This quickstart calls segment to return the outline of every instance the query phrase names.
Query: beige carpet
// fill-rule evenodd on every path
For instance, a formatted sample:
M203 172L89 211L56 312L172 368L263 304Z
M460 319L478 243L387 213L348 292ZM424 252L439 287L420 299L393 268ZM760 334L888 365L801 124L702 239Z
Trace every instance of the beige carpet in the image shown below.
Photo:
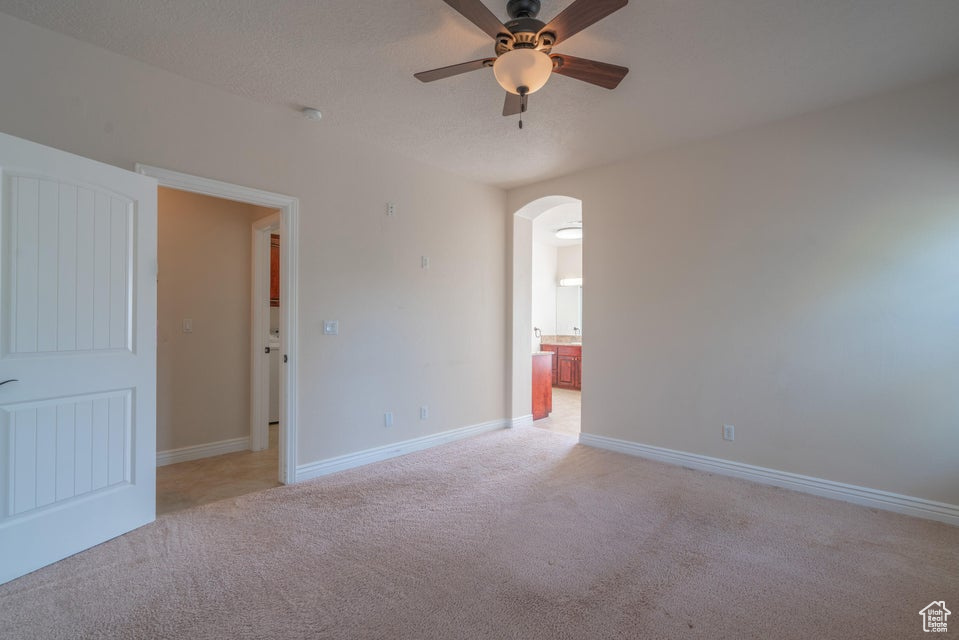
M918 611L935 598L959 612L959 528L586 448L563 434L529 428L495 433L295 486L278 488L167 515L151 525L0 587L0 636L7 638L384 638L449 639L470 638L793 638L807 640L827 638L900 639L924 636Z

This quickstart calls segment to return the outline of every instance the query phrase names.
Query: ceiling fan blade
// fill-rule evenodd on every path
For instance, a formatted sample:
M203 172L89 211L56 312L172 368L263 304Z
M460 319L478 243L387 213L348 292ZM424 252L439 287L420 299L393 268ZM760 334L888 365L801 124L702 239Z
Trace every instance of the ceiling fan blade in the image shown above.
M449 5L482 30L493 38L496 39L499 34L509 34L509 31L502 23L486 6L481 0L443 0Z
M523 98L516 94L510 92L506 92L506 97L503 110L503 116L510 116L517 115L523 112Z
M628 0L573 0L575 1L540 30L540 34L547 32L551 32L556 36L554 45L566 39L627 5Z
M480 69L486 67L491 67L496 58L486 58L435 69L414 74L414 77L423 82L430 82L450 77L456 75Z
M609 89L615 89L628 72L628 68L620 66L562 54L554 54L550 56L554 62L553 72Z

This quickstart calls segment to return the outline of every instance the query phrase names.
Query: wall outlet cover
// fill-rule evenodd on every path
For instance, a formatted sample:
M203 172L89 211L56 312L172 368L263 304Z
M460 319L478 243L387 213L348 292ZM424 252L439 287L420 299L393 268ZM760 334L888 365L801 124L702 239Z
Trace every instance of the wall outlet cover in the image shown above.
M323 333L326 335L338 335L338 320L327 320L323 322Z

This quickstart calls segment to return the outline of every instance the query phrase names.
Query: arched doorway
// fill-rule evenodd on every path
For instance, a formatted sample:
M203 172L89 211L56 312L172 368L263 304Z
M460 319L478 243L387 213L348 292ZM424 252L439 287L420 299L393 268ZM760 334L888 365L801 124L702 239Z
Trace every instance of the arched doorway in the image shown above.
M513 426L533 424L533 373L532 354L541 348L552 352L553 362L563 364L565 377L558 385L555 370L553 376L554 399L559 400L554 420L538 423L564 432L579 433L579 399L582 328L582 240L556 238L559 229L577 225L582 228L582 201L568 196L556 195L539 198L526 204L514 213L512 223L512 304L510 413ZM564 345L561 357L552 344L541 342L541 337L551 343L558 342ZM576 380L572 380L570 367L576 367ZM572 315L562 315L562 309L568 310ZM572 286L561 288L560 281ZM557 258L568 254L572 259Z

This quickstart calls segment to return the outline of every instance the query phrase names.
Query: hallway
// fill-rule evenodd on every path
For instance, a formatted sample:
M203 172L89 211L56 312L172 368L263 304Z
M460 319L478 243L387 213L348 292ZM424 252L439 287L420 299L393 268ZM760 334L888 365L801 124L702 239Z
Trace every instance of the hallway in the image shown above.
M157 468L157 515L166 514L196 506L280 486L278 479L278 425L270 425L269 448L258 452L244 451L164 466Z

